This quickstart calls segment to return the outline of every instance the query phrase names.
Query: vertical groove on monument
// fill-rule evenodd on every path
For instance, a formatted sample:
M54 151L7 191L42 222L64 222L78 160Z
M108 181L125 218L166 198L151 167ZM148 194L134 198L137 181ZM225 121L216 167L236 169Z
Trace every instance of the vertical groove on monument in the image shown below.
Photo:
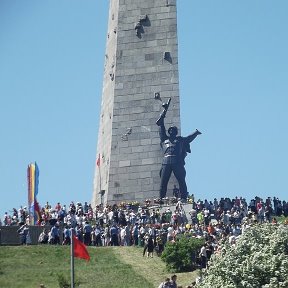
M180 121L178 63L176 0L111 0L109 14L101 109L97 148L97 158L100 154L100 166L96 165L92 205L101 203L101 190L105 190L102 200L103 203L115 203L133 201L141 202L148 198L152 199L159 196L160 171L162 159L162 154L158 132L158 127L155 123L162 110L161 104L172 98L171 104L165 120L166 128L173 124L180 128ZM168 188L167 195L172 195L172 186L177 183L175 178L171 177ZM162 102L157 99L159 91Z

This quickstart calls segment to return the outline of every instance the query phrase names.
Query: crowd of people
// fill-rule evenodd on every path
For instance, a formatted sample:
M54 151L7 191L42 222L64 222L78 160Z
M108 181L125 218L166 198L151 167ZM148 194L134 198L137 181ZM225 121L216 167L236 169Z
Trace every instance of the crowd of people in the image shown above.
M84 204L71 202L68 206L58 203L53 207L47 202L41 210L41 220L38 224L44 227L39 237L39 243L57 245L55 244L69 245L71 237L71 228L75 230L76 237L88 246L128 246L133 245L143 247L143 256L152 257L154 251L160 256L167 241L176 241L179 236L183 235L205 239L205 243L199 252L198 258L201 268L205 268L212 254L221 252L221 243L227 242L232 245L236 244L237 238L252 224L268 222L277 223L276 216L283 216L288 217L288 203L275 197L264 200L259 197L254 198L248 202L242 197L214 199L213 201L203 200L195 200L192 194L186 203L173 199L172 203L156 204L148 200L142 205L134 205L130 203L118 205L99 205L93 208L86 201ZM14 208L11 214L5 213L2 225L19 225L19 233L22 237L21 243L25 244L27 240L27 227L29 227L29 218L26 206L18 209Z

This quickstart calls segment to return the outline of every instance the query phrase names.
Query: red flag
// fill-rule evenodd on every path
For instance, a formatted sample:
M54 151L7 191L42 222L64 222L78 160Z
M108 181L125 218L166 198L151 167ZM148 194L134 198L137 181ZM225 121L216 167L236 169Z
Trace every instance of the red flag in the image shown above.
M74 257L83 258L81 259L86 259L88 262L90 259L90 257L87 250L85 245L73 235L74 251Z
M99 153L98 158L96 164L99 168L100 165L100 155Z

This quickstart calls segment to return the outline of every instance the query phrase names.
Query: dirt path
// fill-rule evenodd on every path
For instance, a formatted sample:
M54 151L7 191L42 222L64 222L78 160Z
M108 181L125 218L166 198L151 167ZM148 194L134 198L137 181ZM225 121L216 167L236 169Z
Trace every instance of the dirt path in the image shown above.
M142 248L130 247L116 247L112 249L119 260L120 259L125 263L131 265L133 270L137 273L146 278L154 287L158 287L161 282L167 277L171 277L171 273L166 271L165 263L156 255L152 258L143 257ZM190 272L188 273L177 273L177 281L178 285L185 286L189 284L194 280L197 275L197 272Z

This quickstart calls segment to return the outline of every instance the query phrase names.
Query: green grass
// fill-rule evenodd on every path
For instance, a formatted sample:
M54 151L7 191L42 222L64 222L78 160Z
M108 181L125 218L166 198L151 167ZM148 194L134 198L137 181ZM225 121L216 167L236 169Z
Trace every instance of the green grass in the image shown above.
M119 288L141 288L158 287L165 277L171 275L165 270L165 265L159 257L149 258L142 256L142 249L133 247L100 247L102 248L89 247L88 250L91 258L90 262L80 259L75 258L75 275L76 287ZM70 283L70 247L66 246L46 246L17 246L13 247L5 246L0 246L0 287L10 288L33 288L40 287L40 284L44 284L46 288L55 288L59 287L59 275ZM189 284L197 277L195 272L177 274L178 278L177 282L184 286Z

